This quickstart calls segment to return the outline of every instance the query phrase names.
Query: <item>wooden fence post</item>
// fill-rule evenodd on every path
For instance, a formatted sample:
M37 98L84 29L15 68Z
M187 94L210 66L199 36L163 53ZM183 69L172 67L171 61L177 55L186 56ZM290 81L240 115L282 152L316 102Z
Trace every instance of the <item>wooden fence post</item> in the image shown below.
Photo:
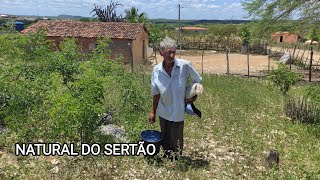
M311 77L312 73L311 75L312 71L312 66L313 54L313 50L312 45L310 49L311 49L311 56L310 60L309 73L309 82L311 82Z
M298 52L296 56L296 59L298 59L301 47L301 44L299 44L298 48Z
M181 57L181 40L179 40L179 60Z
M292 56L291 55L290 50L289 53L289 57L290 67L289 65L290 68L290 72L292 69L292 65L294 60L294 56L297 44L295 44Z
M226 52L227 66L227 75L229 75L229 58L228 54L229 52L228 48L226 48Z
M247 51L247 59L248 73L248 79L250 76L250 66L249 57L249 53Z
M308 46L308 43L305 47L305 48L302 55L300 59L303 59L304 55L305 52Z
M203 69L203 62L204 52L204 48L202 48L202 60L201 64L202 72L202 78L203 76L203 72L204 74Z
M292 68L292 62L293 60L291 56L291 53L289 51L289 68L291 72Z
M266 41L264 51L265 55L266 54L268 50L268 45Z
M292 56L294 60L295 51L296 51L297 44L295 44L293 54Z
M269 49L268 52L268 73L270 73L270 63L271 53L271 49Z

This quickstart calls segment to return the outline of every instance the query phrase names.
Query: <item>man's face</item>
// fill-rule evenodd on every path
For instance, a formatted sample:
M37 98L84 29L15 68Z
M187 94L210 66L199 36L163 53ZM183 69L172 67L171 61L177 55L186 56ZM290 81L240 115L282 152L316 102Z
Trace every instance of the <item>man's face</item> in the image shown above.
M176 49L174 48L170 48L163 51L160 51L160 55L163 56L165 61L169 62L173 62L175 57Z

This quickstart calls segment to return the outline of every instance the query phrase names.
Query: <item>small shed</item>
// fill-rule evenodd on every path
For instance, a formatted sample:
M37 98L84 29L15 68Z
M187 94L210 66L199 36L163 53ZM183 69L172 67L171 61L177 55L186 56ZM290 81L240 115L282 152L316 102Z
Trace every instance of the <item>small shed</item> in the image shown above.
M112 57L117 58L121 56L123 57L125 63L129 63L132 57L134 61L140 61L147 58L148 36L148 32L143 24L134 23L112 22L87 22L64 20L41 20L34 24L33 24L21 32L22 34L31 33L35 33L40 30L46 30L47 39L53 40L58 48L61 42L65 38L76 38L78 43L81 44L82 50L84 52L89 52L95 49L97 44L97 40L104 37L108 37L112 40L109 44L109 48L112 52Z
M274 42L283 43L296 43L300 41L301 37L300 35L294 33L284 32L276 32L271 35L271 37Z

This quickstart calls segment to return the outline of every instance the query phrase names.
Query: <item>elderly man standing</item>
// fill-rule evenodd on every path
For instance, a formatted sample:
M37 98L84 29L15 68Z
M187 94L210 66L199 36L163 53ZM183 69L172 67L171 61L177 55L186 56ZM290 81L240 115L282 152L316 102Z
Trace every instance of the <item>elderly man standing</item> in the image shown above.
M156 113L157 111L160 121L160 125L162 137L162 145L165 152L164 156L167 157L171 155L171 152L175 152L175 157L177 160L178 155L182 155L183 143L183 131L184 125L185 103L192 103L196 100L197 96L187 99L185 97L187 82L189 77L193 83L199 83L202 79L193 67L190 62L180 59L175 58L176 48L176 42L172 39L167 37L162 41L160 43L160 55L163 56L163 61L155 66L152 73L151 84L151 93L153 97L153 101L151 111L149 117L149 122L154 123L156 119Z

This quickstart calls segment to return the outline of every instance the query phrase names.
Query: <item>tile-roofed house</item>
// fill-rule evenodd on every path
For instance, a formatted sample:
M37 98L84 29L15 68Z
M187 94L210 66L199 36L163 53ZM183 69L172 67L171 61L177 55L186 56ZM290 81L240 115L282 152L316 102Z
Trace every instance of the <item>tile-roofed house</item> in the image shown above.
M134 60L137 61L143 59L147 57L147 53L146 49L148 44L148 32L142 24L135 23L113 22L85 22L77 21L55 20L45 20L43 21L38 21L37 23L33 24L21 32L22 34L31 33L35 33L41 30L45 30L48 39L55 40L56 45L58 47L63 38L73 37L78 39L78 43L82 45L82 49L84 52L88 52L92 50L96 47L97 38L108 37L112 40L109 46L111 50L114 57L118 57L122 54L124 57L125 62L130 62L131 56L129 47L127 43L130 43L132 50L132 55Z

